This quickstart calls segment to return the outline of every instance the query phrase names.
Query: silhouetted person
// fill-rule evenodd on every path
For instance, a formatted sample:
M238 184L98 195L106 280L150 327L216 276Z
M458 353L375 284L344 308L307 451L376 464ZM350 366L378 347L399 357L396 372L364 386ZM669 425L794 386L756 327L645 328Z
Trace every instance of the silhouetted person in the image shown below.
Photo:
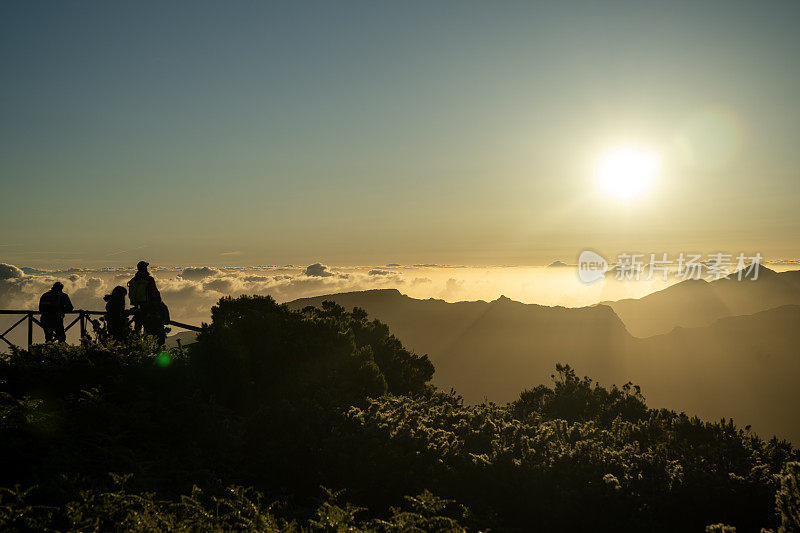
M56 282L49 291L43 294L40 299L39 306L39 310L41 313L41 323L44 330L46 343L55 340L59 342L66 342L66 337L63 320L65 313L73 310L73 306L68 296L63 291L63 284L60 282Z
M128 294L130 302L134 309L133 311L135 331L140 332L143 327L145 316L152 311L148 308L154 308L162 301L154 279L147 270L149 263L141 260L137 265L137 271L133 278L128 282Z
M130 332L128 320L129 311L126 310L125 296L127 295L127 290L121 286L116 286L110 294L103 296L106 303L106 312L105 316L108 334L113 339L121 342L125 340Z
M169 310L162 300L158 304L148 306L145 310L143 318L143 323L144 333L155 337L159 345L164 345L166 338L166 331L165 327L170 321Z

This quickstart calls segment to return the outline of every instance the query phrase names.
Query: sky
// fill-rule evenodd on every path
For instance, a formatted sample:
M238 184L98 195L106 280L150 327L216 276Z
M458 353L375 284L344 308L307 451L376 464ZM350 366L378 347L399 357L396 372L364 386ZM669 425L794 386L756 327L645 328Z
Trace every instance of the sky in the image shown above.
M435 263L466 265L543 265L557 259L574 262L581 250L658 252L758 252L771 259L799 257L800 139L800 2L449 2L68 2L4 1L0 13L0 261L22 268L127 267L144 257L153 264L223 266L309 264L357 265ZM618 146L636 146L658 157L658 171L646 193L626 201L603 193L596 184L598 161Z

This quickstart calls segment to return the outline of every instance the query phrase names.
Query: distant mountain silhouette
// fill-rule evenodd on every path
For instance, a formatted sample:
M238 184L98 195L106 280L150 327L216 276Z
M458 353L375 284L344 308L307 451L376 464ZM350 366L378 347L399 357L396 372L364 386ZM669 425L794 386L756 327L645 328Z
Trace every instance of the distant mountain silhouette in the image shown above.
M521 389L548 379L554 364L561 361L582 369L603 383L620 385L630 379L644 388L650 405L676 408L711 419L732 416L742 425L752 424L756 429L800 441L800 393L793 384L800 372L800 358L796 352L800 341L800 305L788 305L751 315L707 320L707 327L673 329L670 333L639 339L629 334L622 320L606 305L578 308L551 307L519 303L503 297L490 301L448 303L437 299L419 300L405 296L394 288L337 294L297 300L287 304L295 310L331 299L346 308L359 307L390 326L392 332L411 350L429 355L436 368L433 383L444 389L455 388L469 402L514 400ZM688 307L691 297L724 296L727 307L704 303L701 307L715 314L756 305L750 300L763 293L779 300L772 283L789 283L792 277L770 273L756 282L684 282L673 288Z
M645 337L666 333L678 326L685 327L707 326L722 317L755 313L783 305L800 304L800 271L794 271L778 273L761 265L757 280L743 279L739 281L736 274L710 282L703 280L687 280L641 298L602 302L612 308L623 321L631 334L638 337Z
M787 305L749 315L725 317L708 326L695 328L677 328L667 334L634 340L625 356L631 377L644 387L652 406L673 402L675 408L713 419L732 415L741 425L750 424L763 433L775 433L790 438L796 443L800 442L800 391L797 387L797 380L800 375L800 327L800 305Z
M604 370L615 363L605 355L614 353L630 338L623 323L609 307L599 306L580 308L551 307L515 302L503 296L491 302L480 301L451 303L436 299L420 300L403 295L395 289L380 289L301 299L288 304L295 310L309 305L318 306L325 300L332 300L346 308L361 307L372 317L388 324L393 332L409 349L430 355L436 368L433 383L446 389L453 387L468 400L479 401L485 397L494 400L510 400L521 390L532 383L548 379L556 362L566 359L575 366L587 369L587 373L606 376Z
M548 268L555 268L568 267L569 265L559 260L557 260L548 265Z
M196 342L198 333L193 331L182 331L172 335L168 336L166 339L166 347L174 347L178 345L178 339L181 343L184 347L185 346L192 344Z

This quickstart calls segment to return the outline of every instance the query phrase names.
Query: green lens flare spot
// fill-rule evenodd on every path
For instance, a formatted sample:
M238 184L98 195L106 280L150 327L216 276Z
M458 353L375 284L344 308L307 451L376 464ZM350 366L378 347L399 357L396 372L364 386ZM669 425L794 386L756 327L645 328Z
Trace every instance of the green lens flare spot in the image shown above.
M163 351L156 356L156 362L157 366L164 368L169 366L172 361L172 357L169 352Z

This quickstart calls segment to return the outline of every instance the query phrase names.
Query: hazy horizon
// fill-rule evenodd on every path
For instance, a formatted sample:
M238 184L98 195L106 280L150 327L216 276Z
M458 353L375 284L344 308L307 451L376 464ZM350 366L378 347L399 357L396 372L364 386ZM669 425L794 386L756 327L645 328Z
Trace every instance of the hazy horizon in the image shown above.
M412 298L423 299L433 298L451 302L484 300L491 301L503 296L522 303L549 306L582 307L608 301L642 297L682 281L673 270L664 281L659 275L650 280L618 280L611 272L603 281L587 284L579 279L576 266L549 268L545 266L480 266L421 264L413 265L390 264L354 266L313 263L309 265L254 265L248 266L198 265L151 265L152 272L173 319L191 323L209 320L210 309L221 297L248 294L271 295L280 303L302 298L373 289L396 289ZM37 309L39 296L57 280L61 281L77 308L95 310L103 308L102 297L117 285L125 285L136 270L131 266L42 269L0 263L0 309ZM769 263L762 265L776 271L800 270L800 262L786 262L779 264Z

